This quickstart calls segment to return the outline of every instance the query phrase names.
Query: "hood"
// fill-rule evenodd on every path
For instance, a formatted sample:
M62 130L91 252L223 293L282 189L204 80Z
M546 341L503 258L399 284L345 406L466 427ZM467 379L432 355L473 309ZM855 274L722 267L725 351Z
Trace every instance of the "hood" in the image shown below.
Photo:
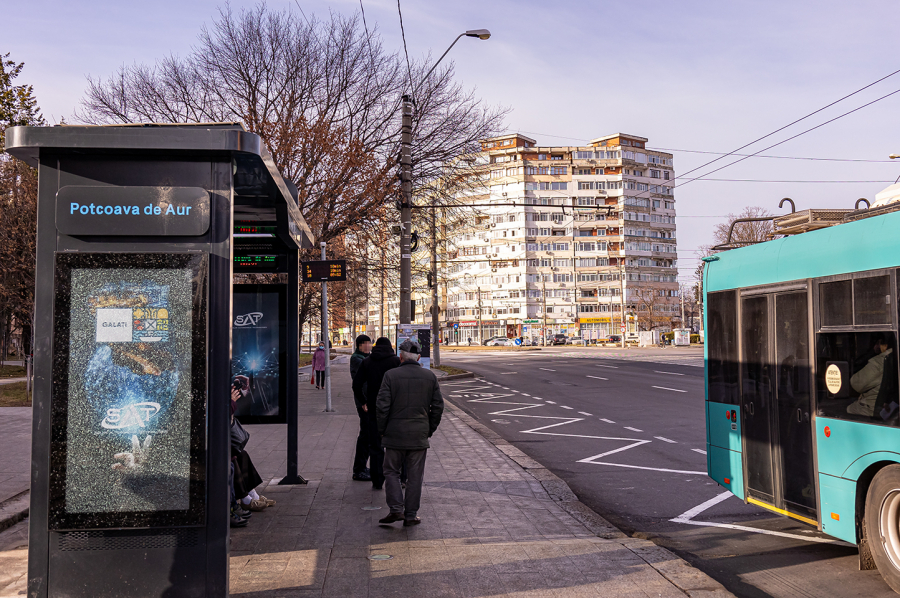
M382 360L395 355L392 347L382 346L374 346L372 352L369 356L374 360Z

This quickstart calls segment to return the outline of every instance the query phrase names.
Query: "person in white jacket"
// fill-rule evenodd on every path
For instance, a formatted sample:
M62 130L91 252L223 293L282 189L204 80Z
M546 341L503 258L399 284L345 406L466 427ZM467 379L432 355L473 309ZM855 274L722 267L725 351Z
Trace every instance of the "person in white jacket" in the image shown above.
M847 407L847 413L867 417L872 417L874 413L874 408L882 383L886 360L892 352L890 341L887 337L880 335L875 340L874 350L878 353L874 357L870 358L865 366L851 377L850 382L852 388L860 394L859 398Z

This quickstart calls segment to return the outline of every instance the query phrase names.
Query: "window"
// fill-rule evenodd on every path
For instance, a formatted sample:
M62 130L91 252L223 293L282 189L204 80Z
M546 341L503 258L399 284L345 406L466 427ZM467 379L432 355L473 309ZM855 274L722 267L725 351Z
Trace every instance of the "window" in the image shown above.
M581 243L576 243L576 251L596 251L596 243L588 242Z
M572 275L568 273L563 274L553 274L553 282L558 283L562 282L563 283L571 282Z
M568 183L566 182L552 182L550 183L551 187L551 190L567 190L568 188Z
M890 281L890 275L884 275L857 279L819 283L820 325L823 327L888 325L892 324Z
M583 303L578 305L578 311L582 313L591 313L596 311L597 306L594 304L587 304Z
M660 200L652 200L652 206L655 208L659 208L661 207L661 203Z
M597 266L597 258L578 258L577 261L577 267L593 267ZM581 278L578 279L581 280Z
M650 169L650 178L660 178L661 176L661 171L652 169Z
M571 263L569 259L557 258L553 260L553 266L556 267L568 267L572 264Z
M593 151L575 151L575 159L593 159L594 155Z
M573 170L573 174L578 175L590 175L591 173L591 169L585 169L581 168L583 169L575 169Z
M670 180L670 173L669 171L665 171L663 172L664 176L664 180Z

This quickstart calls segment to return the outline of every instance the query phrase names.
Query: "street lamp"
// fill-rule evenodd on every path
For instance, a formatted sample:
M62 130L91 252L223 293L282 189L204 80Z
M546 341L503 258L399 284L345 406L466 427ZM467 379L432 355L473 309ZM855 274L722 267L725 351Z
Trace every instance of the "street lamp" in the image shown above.
M459 35L427 73L419 84L414 86L410 80L411 94L403 96L401 104L402 118L400 155L401 179L401 189L402 197L400 214L402 227L400 245L400 293L399 324L411 324L411 207L412 195L411 164L412 119L415 94L421 84L425 81L462 36L488 40L492 34L486 29L468 30ZM436 326L433 335L437 334Z

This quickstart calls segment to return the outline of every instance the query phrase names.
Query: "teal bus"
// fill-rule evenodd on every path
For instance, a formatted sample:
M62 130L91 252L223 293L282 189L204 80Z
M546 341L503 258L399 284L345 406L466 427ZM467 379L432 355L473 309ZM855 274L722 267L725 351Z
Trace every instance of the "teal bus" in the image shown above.
M816 527L824 533L859 546L861 569L877 568L893 590L900 592L900 388L897 363L900 267L900 212L896 211L718 253L704 259L705 357L708 476L746 502Z

